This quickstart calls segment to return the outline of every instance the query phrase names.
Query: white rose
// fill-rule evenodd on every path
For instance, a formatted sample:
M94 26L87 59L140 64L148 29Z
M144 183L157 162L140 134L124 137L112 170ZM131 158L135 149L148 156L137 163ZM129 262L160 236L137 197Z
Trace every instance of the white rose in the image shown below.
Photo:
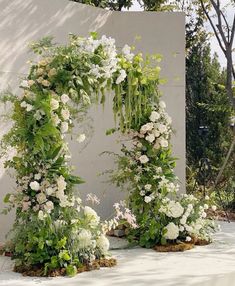
M179 202L171 201L170 201L168 205L168 211L166 213L167 216L170 217L177 218L181 216L183 214L184 210L184 209Z
M54 205L52 201L50 201L46 202L46 204L44 205L44 209L45 209L47 213L52 213L50 212L54 209Z
M164 148L168 147L168 141L164 139L161 139L159 142L159 144L162 145L160 146Z
M67 94L63 94L61 97L61 102L64 104L66 104L70 99L68 95Z
M77 141L80 143L81 143L86 139L86 135L85 134L81 134L77 137Z
M172 222L170 222L165 228L166 232L164 236L165 236L166 239L173 240L177 239L177 238L179 235L179 229L177 225L176 225Z
M145 138L148 142L152 143L155 139L155 136L152 134L150 134L145 137Z
M92 239L91 239L92 237L91 232L88 230L82 229L80 233L79 233L77 237L78 241L78 248L81 249L85 249L89 247L92 243Z
M202 218L206 218L207 216L207 215L204 211L201 215Z
M42 203L46 202L47 199L45 194L41 192L42 193L37 194L36 197L39 204L44 204Z
M149 121L155 122L160 118L160 114L158 112L154 111L153 110L149 118L151 120Z
M190 242L192 240L190 236L187 236L185 240L188 242Z
M147 132L152 130L154 126L155 125L151 122L152 123L148 123L142 126L141 127L140 132L141 134L145 134Z
M40 188L40 184L36 181L34 181L30 183L30 188L33 190L38 191Z
M69 125L68 124L67 122L62 122L61 125L61 131L62 133L66 133L68 130Z
M70 117L70 113L68 109L62 109L61 111L61 115L64 120L68 120Z
M147 203L151 202L152 198L149 196L145 196L144 201Z
M50 104L52 110L55 110L59 108L59 103L56 99L52 98Z
M147 163L149 160L149 158L145 155L143 155L139 157L139 161L143 164Z
M105 235L101 235L96 242L97 247L100 249L103 254L106 254L108 252L110 244L109 241Z
M57 114L53 114L51 115L52 121L52 123L56 126L58 126L61 121L58 115Z

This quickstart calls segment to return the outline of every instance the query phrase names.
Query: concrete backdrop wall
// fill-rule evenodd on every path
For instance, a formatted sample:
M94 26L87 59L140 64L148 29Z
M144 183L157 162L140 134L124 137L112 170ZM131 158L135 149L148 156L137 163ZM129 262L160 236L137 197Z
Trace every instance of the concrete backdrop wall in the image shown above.
M167 83L161 88L168 112L172 116L175 133L172 140L174 154L178 159L176 173L180 179L182 192L185 190L185 69L184 62L185 58L184 49L185 51L184 13L130 12L112 12L64 0L22 0L0 0L0 89L2 90L10 86L14 92L18 93L19 78L26 75L29 67L26 62L33 57L28 51L27 47L29 42L40 38L46 35L53 35L57 43L66 43L69 31L85 37L91 31L97 31L100 35L104 34L115 38L118 48L125 44L136 45L136 51L140 51L144 54L159 53L163 55L162 67L162 77L167 78ZM70 141L72 156L72 162L76 167L76 173L85 179L86 183L78 188L82 197L91 192L96 194L102 199L102 203L97 209L102 216L106 217L111 214L113 203L126 195L104 182L108 178L96 176L100 172L113 167L113 157L98 155L105 150L118 152L121 146L117 142L118 136L105 136L105 131L114 126L111 106L112 102L112 96L107 96L107 101L104 111L101 106L92 106L89 112L87 122L93 126L92 130L85 126L80 127L89 135L87 141L79 145L77 141ZM0 173L0 208L4 207L2 201L6 193L14 190L14 179L7 175L1 164ZM14 219L14 214L12 213L7 216L0 216L0 241L4 240L4 236L9 229ZM1 121L0 130L1 136L8 130L10 123ZM141 40L135 42L136 36L140 36Z

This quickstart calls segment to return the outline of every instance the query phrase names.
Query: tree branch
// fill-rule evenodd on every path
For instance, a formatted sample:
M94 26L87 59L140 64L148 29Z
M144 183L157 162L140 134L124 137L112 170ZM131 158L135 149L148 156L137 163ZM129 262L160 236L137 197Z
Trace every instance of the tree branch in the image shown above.
M221 49L225 55L226 57L226 49L227 48L223 47L222 43L215 26L203 2L203 0L199 0L204 13L205 13L206 16L209 21L212 28L216 37L221 48Z

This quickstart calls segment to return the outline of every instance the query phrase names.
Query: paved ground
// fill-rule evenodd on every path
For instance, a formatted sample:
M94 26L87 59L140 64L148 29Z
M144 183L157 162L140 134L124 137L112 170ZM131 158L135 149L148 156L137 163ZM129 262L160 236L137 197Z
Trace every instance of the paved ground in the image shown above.
M118 259L118 264L115 268L109 269L104 269L80 274L72 278L35 278L23 277L19 274L12 272L12 265L10 259L4 257L0 257L0 286L7 286L77 286L82 285L87 286L115 286L119 285L124 286L147 286L145 285L167 286L235 286L235 223L221 223L222 231L216 234L214 243L208 246L198 247L192 250L182 253L157 253L154 251L140 248L134 249L113 250L112 253Z

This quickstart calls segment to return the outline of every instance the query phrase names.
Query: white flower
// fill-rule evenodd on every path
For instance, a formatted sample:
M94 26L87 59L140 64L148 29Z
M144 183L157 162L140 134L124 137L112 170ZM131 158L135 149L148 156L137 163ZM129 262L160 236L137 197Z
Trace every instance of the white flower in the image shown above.
M61 102L64 104L66 104L70 99L68 95L66 94L62 94L61 98Z
M214 205L211 207L213 211L216 211L217 207Z
M86 139L86 135L85 134L81 134L77 137L77 141L80 143L81 143Z
M47 213L52 213L50 212L54 209L54 205L52 201L47 201L45 205L44 204L44 208Z
M160 146L164 148L168 147L168 141L162 138L161 138L159 142L159 144L162 145Z
M108 252L110 244L109 241L105 235L101 235L96 242L96 246L100 249L103 254L106 254Z
M141 196L144 196L145 195L145 191L143 190L141 190L140 193Z
M131 51L131 47L126 44L123 48L122 51L123 54L128 61L132 61L132 60L134 56L133 52L132 54Z
M167 216L170 217L177 218L181 216L183 214L184 210L184 209L179 202L176 202L172 200L172 201L169 202L168 207L168 211L166 213Z
M145 155L143 155L139 157L139 161L143 164L147 163L149 160L149 158Z
M177 239L177 238L179 235L179 229L177 225L176 225L172 222L171 222L164 228L166 231L165 235L164 235L166 239L173 240Z
M207 216L208 215L204 212L202 212L201 216L202 218L206 218Z
M145 134L147 132L152 130L154 126L152 122L150 123L148 123L142 126L141 127L140 132L141 134Z
M57 178L56 183L57 181L58 191L64 191L66 188L67 184L64 177L61 175L61 176Z
M23 80L20 84L20 86L24 88L28 88L29 87L28 82L27 80Z
M155 122L160 118L160 114L158 112L154 111L153 110L149 118L151 120L149 121Z
M70 117L70 113L68 109L62 109L61 111L61 115L64 120L68 120Z
M209 200L210 199L208 195L206 195L205 198L205 200Z
M42 210L39 210L38 215L38 219L40 220L44 220L45 216Z
M205 210L209 209L209 208L208 204L204 204L204 209L207 209Z
M192 240L190 236L187 236L185 240L188 242L190 242Z
M146 136L145 139L151 143L155 140L155 136L152 134L150 134Z
M187 220L187 218L188 217L184 216L180 219L180 223L183 225L185 225Z
M124 82L124 78L125 79L127 75L125 70L121 69L123 70L120 70L120 74L117 79L116 82L116 84L120 84L123 80Z
M40 184L36 181L34 181L30 183L30 188L33 190L38 191L40 188Z
M41 192L40 193L36 195L37 200L39 204L41 204L45 203L47 199L45 194Z
M91 232L88 230L82 229L80 233L79 233L77 237L78 241L78 248L81 249L85 249L89 247L92 243L92 239L91 239L92 237Z
M159 104L160 108L165 109L166 107L166 105L164 101L160 101Z
M20 106L24 108L27 107L27 103L24 101L22 102L21 102Z
M144 200L147 204L148 203L152 201L152 198L149 196L145 196Z
M61 131L62 133L66 133L68 130L69 125L68 124L67 122L62 122L61 125Z
M33 106L29 104L27 104L26 109L27 112L31 112L29 111L33 110Z
M90 223L91 226L94 227L98 225L100 220L100 218L97 214L91 207L87 206L85 206L84 209L84 215L89 219Z
M40 180L42 176L40 173L38 173L34 175L34 177L36 180Z
M50 104L52 110L55 110L59 108L59 103L56 99L52 98Z
M58 115L54 113L51 115L52 123L56 126L58 126L61 121Z
M152 185L151 184L147 184L144 186L145 190L149 191L152 187Z
M53 194L54 193L54 189L51 187L50 187L46 189L46 194L49 196Z

